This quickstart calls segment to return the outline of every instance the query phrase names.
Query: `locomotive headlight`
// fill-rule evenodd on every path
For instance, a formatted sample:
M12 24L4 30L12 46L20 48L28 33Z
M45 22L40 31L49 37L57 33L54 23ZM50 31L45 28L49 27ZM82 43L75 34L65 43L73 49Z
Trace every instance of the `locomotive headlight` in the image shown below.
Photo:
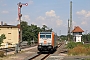
M38 48L41 48L41 45L39 45Z
M42 45L42 43L39 43L39 45Z
M52 46L48 46L48 48L52 48Z
M41 43L38 44L41 45Z

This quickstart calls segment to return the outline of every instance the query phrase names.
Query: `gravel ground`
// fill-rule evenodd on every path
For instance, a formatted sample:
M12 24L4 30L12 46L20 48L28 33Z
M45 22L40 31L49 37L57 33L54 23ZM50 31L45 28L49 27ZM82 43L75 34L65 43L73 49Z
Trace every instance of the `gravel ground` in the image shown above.
M67 56L62 59L63 60L90 60L90 56Z
M66 52L63 52L63 49L66 50L64 49L65 47L64 43L60 48L58 48L56 52L53 54L50 55L52 56L48 56L50 57L45 60L90 60L90 56L68 56ZM22 52L21 52L17 54L13 54L2 58L0 58L0 60L25 60L26 58L31 56L37 53L38 52L37 47L31 49L31 47L26 49L24 50L26 51L22 50L23 51L25 52Z
M8 55L9 56L3 57L3 58L0 58L0 60L25 60L25 58L27 58L27 57L31 56L37 52L37 48L36 47L31 49L30 48L25 49L25 51L23 50L24 51L16 54ZM29 50L28 49L29 49ZM27 50L28 50L28 51Z

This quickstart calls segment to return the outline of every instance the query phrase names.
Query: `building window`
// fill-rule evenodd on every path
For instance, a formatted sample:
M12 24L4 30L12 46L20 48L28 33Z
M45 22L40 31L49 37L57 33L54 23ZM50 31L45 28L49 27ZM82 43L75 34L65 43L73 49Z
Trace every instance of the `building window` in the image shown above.
M7 33L10 34L12 33Z
M7 39L10 40L12 39Z

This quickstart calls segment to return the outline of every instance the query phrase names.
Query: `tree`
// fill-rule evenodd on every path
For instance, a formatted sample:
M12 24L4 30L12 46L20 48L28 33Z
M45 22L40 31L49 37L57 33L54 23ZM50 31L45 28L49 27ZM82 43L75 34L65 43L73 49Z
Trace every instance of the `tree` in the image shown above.
M22 34L22 41L23 41L27 40L28 36L27 37L28 33L28 27L29 27L27 23L28 22L23 21L21 22Z
M6 39L5 34L2 34L0 37L0 47L3 42L3 39Z
M42 30L42 31L46 31L47 26L45 25L43 25Z
M44 24L42 28L38 27L36 27L38 26L33 24L29 25L28 24L26 21L22 21L21 23L22 33L22 41L28 41L29 45L34 38L34 41L37 42L38 38L38 33L42 31L50 31L51 33L52 29L53 28L49 28L45 25Z
M67 40L67 36L65 35L61 35L60 38L62 40Z
M52 28L50 28L45 25L43 25L42 29L41 27L42 32L52 32Z
M36 42L38 38L38 34L41 30L39 26L38 28L37 25L36 25L31 24L30 28L31 36L32 41L34 39Z
M86 34L83 34L82 36L82 40L85 42L90 42L90 33Z
M90 42L90 33L88 33L88 39Z
M27 22L23 21L21 22L22 34L22 41L28 41L30 45L30 41L34 39L36 42L38 38L38 34L41 30L40 27L36 27L38 26L33 24L29 25L28 26Z

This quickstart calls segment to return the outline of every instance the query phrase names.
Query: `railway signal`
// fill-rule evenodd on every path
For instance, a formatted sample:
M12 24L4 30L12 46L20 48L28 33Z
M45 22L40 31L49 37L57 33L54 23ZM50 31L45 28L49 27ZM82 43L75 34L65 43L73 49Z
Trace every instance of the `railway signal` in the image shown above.
M18 5L18 20L20 23L20 31L19 29L20 35L19 42L19 46L20 48L20 44L22 41L22 35L21 22L21 16L22 18L21 10L22 6L28 6L28 3L22 3L20 2L16 5Z
M28 3L22 3L20 2L16 5L18 5L18 20L21 20L22 14L21 13L21 9L23 5L26 6L28 6Z

